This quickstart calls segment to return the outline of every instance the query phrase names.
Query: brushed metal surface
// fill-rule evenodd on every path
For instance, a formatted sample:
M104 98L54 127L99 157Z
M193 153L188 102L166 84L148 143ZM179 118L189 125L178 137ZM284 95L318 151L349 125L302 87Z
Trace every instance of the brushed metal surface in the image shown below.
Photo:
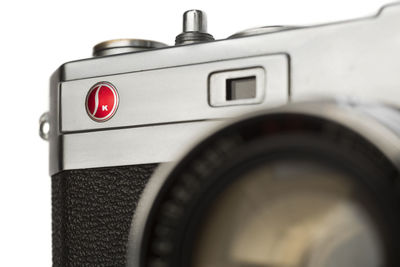
M224 118L236 116L243 113L286 103L288 99L289 77L288 68L288 60L286 55L272 55L260 57L221 61L187 66L177 67L94 78L65 82L61 84L61 123L60 128L62 132L70 132L110 128L168 123L187 121ZM209 105L208 80L211 73L232 70L246 69L258 66L267 72L265 80L266 88L259 105L245 105L214 108ZM111 83L117 88L120 100L118 110L110 121L100 123L95 122L88 117L85 108L85 101L88 91L92 86L101 81L106 81ZM221 84L221 89L225 89L225 84Z
M289 98L293 103L312 96L339 96L387 102L393 105L400 105L400 15L400 3L384 7L376 16L355 20L237 38L197 44L162 48L154 50L93 58L65 63L52 76L50 90L49 136L50 144L50 169L51 175L66 168L101 167L128 164L127 158L136 158L129 163L140 161L144 162L140 153L121 147L117 151L110 146L110 153L126 154L119 162L113 158L108 165L103 159L96 164L72 148L92 137L93 143L102 144L104 136L95 131L108 131L110 138L116 139L112 133L117 130L130 132L141 127L188 122L230 118L246 113L286 103ZM251 67L263 67L266 71L266 99L260 105L236 106L212 108L208 103L208 91L207 82L210 73L225 70L241 69ZM87 91L94 83L105 80L112 82L117 87L121 98L120 108L111 121L101 124L91 121L85 112L84 101ZM87 157L94 159L98 148L85 146ZM175 143L168 144L158 142L158 146L174 147ZM158 159L154 152L154 159L146 163L154 162ZM145 138L141 142L152 142Z
M236 58L251 57L269 54L285 53L289 55L292 72L291 79L293 100L305 94L330 94L351 95L356 97L367 98L393 102L400 98L400 76L397 72L400 68L400 32L397 27L400 23L400 4L394 4L386 7L376 16L355 20L284 31L247 37L175 47L170 47L152 51L113 56L106 58L97 58L67 63L61 67L62 80L71 80L130 72L194 64Z
M60 169L76 169L139 164L143 164L151 162L155 163L173 161L186 150L185 149L204 135L206 135L213 129L223 123L220 121L207 120L209 121L170 124L154 126L122 129L117 130L86 132L71 134L66 134L61 136L63 148L59 156L60 164Z

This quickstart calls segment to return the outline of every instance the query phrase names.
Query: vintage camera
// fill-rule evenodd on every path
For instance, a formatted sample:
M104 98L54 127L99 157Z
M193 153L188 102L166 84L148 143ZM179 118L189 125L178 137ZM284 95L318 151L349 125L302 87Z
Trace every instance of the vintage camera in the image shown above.
M399 266L400 214L399 200L400 135L400 4L384 7L378 15L363 19L309 27L267 27L248 30L216 42L207 32L205 14L197 9L184 13L184 32L177 36L175 47L139 39L107 41L94 47L94 57L64 64L52 75L50 89L50 112L41 117L40 134L50 142L50 173L52 178L53 228L53 266L208 267L269 266L346 267ZM44 130L48 122L50 131Z

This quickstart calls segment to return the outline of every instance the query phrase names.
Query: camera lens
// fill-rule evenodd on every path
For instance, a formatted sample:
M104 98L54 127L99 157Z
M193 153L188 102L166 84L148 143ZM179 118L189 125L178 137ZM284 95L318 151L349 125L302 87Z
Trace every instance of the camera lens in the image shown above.
M289 161L285 160L262 165L247 171L217 197L205 216L197 236L194 248L192 263L193 267L286 266L329 267L349 267L360 266L367 267L384 266L383 244L375 225L368 210L367 200L359 188L352 182L352 178L345 174L311 161Z
M145 194L136 215L136 232L131 230L132 250L127 259L139 259L140 266L163 267L358 267L399 266L400 215L398 182L399 172L395 164L372 143L357 132L334 121L308 115L288 113L257 115L229 125L204 140L163 176L152 178Z

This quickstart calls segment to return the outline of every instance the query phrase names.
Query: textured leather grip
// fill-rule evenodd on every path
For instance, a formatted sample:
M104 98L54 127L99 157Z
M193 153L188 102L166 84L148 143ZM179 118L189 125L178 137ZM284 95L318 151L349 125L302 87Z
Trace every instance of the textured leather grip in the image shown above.
M157 164L147 164L131 166L64 171L53 176L52 180L53 262L53 267L86 266L125 266L126 260L126 246L132 218L140 195Z

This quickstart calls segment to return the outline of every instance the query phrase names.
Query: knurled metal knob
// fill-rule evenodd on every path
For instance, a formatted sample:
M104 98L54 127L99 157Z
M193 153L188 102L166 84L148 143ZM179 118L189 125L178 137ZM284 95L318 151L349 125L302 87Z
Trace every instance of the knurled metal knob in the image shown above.
M214 40L213 36L207 33L207 20L206 13L202 11L198 10L189 10L184 13L183 18L183 32L177 36L175 41L176 45L188 44L195 43L212 41Z
M93 56L102 56L134 52L165 47L167 46L166 44L154 41L141 39L117 39L115 40L111 40L100 43L93 47Z

